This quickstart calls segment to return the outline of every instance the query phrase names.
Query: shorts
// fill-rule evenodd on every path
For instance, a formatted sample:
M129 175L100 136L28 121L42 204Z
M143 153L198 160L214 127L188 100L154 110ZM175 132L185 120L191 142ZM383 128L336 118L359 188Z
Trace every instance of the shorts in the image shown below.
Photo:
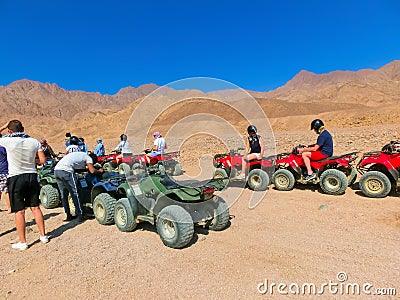
M255 155L256 155L257 159L259 159L261 154L262 153L251 153Z
M39 197L40 190L40 186L38 182L36 173L26 173L10 177L7 180L7 185L9 193L11 209L11 212L17 212L25 209L28 207L35 207L39 206L40 202Z
M7 174L0 174L0 192L6 192L8 191L7 186Z
M328 157L329 156L324 155L321 151L312 151L314 152L309 152L311 153L311 157L310 159L314 161L316 161L324 159Z

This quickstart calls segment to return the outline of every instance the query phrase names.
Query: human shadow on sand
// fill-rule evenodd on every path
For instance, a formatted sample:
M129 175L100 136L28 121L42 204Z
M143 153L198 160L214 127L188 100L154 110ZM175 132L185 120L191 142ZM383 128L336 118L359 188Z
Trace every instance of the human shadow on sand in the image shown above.
M61 213L51 213L49 214L43 215L44 220L46 220L52 217L59 215ZM0 233L0 237L1 237L5 235L13 232L16 231L16 227L14 227L4 232ZM26 223L26 226L27 228L31 226L36 225L36 223L34 219Z

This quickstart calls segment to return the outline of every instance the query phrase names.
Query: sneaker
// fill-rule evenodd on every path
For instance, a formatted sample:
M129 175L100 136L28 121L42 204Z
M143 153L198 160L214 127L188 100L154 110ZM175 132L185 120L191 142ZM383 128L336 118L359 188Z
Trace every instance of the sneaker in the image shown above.
M23 243L20 242L12 244L12 248L15 249L22 251L27 249L28 247L27 243Z
M46 235L42 236L39 237L39 238L42 243L44 243L44 244L49 242L49 237Z
M245 179L245 174L242 173L240 174L235 178L239 180Z
M316 173L313 172L311 175L308 175L305 177L304 178L305 181L309 181L315 179L316 177Z
M78 215L77 219L79 223L80 222L81 223L86 221L88 219L83 215Z

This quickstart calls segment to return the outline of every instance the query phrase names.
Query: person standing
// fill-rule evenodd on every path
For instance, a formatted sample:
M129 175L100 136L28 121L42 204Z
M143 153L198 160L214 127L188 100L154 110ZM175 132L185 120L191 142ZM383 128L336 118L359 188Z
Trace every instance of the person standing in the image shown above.
M72 136L69 141L70 144L66 148L65 154L68 154L74 152L80 152L80 149L78 145L79 144L79 140L78 137L74 136Z
M97 162L97 156L94 154L89 155L83 152L72 152L62 158L57 164L54 169L54 172L58 187L60 191L62 202L66 216L65 222L70 221L74 219L70 211L70 207L68 201L68 194L71 195L77 214L79 223L86 220L79 197L77 185L77 179L75 175L75 170L88 169L91 174L99 174L105 171L101 168L97 171L93 166L94 159Z
M44 221L42 212L39 206L40 202L39 198L40 188L37 178L37 173L35 165L36 154L39 158L40 163L45 163L45 156L39 142L25 133L21 121L17 120L12 120L0 128L0 133L8 128L8 134L0 139L0 145L6 148L9 167L9 174L7 180L7 186L10 198L11 212L15 213L15 218L16 228L20 242L12 244L12 249L25 250L29 247L26 241L26 231L25 210L28 206L33 214L40 233L39 240L43 243L49 242L49 238L46 234Z
M96 154L98 156L104 156L105 154L105 150L104 145L101 138L97 138L96 141L97 139L97 144L94 150L94 154Z
M0 186L1 198L5 200L7 207L8 212L10 213L11 212L10 203L7 186L8 166L7 153L5 148L4 147L0 146Z
M46 139L42 138L40 141L42 148L44 154L46 158L46 160L52 160L52 159L57 157L57 156L50 145L48 144Z
M85 153L88 154L88 149L83 137L81 137L80 136L78 145L80 150L80 151Z

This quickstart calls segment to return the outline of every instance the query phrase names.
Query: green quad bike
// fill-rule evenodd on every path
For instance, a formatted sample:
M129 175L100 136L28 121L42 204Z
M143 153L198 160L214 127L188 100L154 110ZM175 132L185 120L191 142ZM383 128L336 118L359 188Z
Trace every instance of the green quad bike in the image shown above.
M125 181L125 176L114 172L105 172L101 175L93 175L88 173L87 170L77 170L75 173L77 180L77 187L80 200L85 213L89 215L93 215L92 206L93 201L92 196L92 190L96 185L96 190L108 190L110 185L112 190L113 184L117 186L123 181ZM44 208L49 209L55 208L61 205L61 197L55 177L54 172L54 165L46 162L39 171L38 169L38 180L41 187L39 198ZM75 207L70 194L68 200L70 208L71 214L75 216ZM100 166L96 164L94 167L99 168Z
M115 223L119 230L125 232L133 231L138 223L146 221L156 226L158 234L165 245L172 248L183 248L190 243L194 235L194 226L202 226L208 229L218 231L225 229L229 221L229 208L225 201L214 194L215 190L221 190L225 188L229 180L228 178L212 179L206 182L190 181L177 182L160 170L157 165L153 168L149 168L145 174L129 176L118 185L116 180L108 186L94 186L92 190L93 208L94 215L100 224L110 224Z

